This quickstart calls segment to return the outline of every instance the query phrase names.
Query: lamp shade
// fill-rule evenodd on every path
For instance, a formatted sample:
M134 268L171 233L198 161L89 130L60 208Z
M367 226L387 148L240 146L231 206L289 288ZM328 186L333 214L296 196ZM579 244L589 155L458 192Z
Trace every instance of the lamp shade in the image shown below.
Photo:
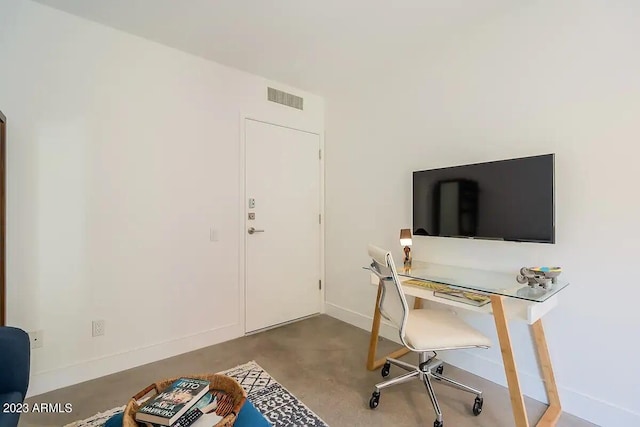
M411 230L409 229L401 229L400 236L400 244L403 246L411 246L412 244L412 239Z

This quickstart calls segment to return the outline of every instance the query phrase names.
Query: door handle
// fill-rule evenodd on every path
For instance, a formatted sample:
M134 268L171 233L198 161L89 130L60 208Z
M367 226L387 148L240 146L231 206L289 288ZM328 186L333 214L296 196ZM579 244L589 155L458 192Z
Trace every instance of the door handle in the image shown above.
M254 227L250 227L248 230L248 234L252 234L262 232L266 231L265 230L255 229Z

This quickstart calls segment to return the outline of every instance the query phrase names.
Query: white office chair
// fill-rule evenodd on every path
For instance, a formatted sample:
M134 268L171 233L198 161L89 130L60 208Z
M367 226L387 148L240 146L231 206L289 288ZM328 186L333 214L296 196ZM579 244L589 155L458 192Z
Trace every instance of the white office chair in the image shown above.
M443 417L431 383L431 377L443 383L476 395L473 407L473 415L480 415L483 405L482 392L443 376L443 362L436 359L436 351L472 348L488 348L492 345L489 339L466 323L454 313L449 311L428 309L409 309L405 296L396 271L392 256L389 252L369 244L368 253L372 260L371 271L379 277L382 290L379 309L382 316L393 323L398 328L401 342L412 351L418 353L420 365L414 366L399 360L388 358L381 371L383 377L388 377L391 363L409 372L394 378L377 384L369 403L371 409L375 409L379 403L381 389L415 379L423 380L437 416L433 427L443 427ZM402 314L395 313L384 308L394 308Z

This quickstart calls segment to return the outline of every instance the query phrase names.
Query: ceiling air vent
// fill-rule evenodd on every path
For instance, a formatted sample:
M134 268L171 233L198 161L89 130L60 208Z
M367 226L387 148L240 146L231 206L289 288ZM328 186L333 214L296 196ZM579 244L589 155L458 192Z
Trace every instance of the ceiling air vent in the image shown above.
M269 87L268 88L268 100L274 102L294 108L301 110L303 110L303 98L295 95L291 94Z

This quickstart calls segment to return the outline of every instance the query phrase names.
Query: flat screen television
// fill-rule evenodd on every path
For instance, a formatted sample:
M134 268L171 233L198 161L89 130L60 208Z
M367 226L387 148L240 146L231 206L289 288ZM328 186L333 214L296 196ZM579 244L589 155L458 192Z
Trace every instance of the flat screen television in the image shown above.
M554 154L535 156L413 172L413 235L418 236L439 236L527 242L555 243L554 188Z

